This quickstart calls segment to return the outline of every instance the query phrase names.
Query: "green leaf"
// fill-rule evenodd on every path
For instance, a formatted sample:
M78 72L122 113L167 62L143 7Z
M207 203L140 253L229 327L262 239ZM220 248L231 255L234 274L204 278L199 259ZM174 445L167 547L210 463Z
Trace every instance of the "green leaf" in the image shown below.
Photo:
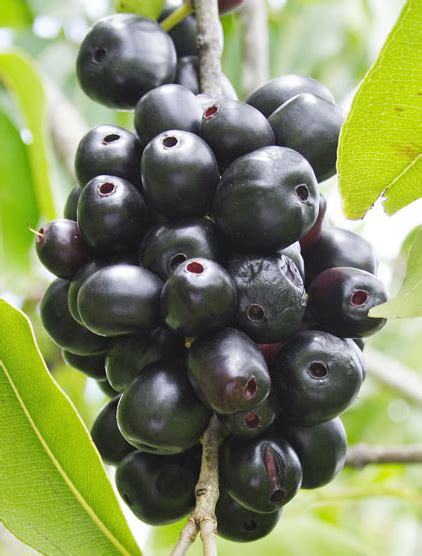
M355 97L350 113L343 127L340 140L338 163L339 183L345 215L353 219L361 219L381 195L385 198L384 206L387 213L392 214L418 198L422 195L422 127L419 122L422 111L422 66L421 62L422 42L422 2L418 0L408 0L397 23L392 31L377 60L367 75Z
M25 0L2 0L0 6L0 27L16 27L30 24L32 20L32 15L27 3Z
M409 253L406 274L403 284L396 296L386 303L377 306L371 309L369 313L371 317L379 317L392 319L418 317L422 316L422 229L420 229L417 234Z
M4 112L0 111L0 136L2 140L2 146L0 150L0 173L1 177L0 190L0 266L3 270L3 274L7 270L15 274L16 270L24 270L28 268L30 260L28 256L28 252L33 243L33 236L28 227L35 227L39 219L39 214L34 193L33 181L26 147L14 125Z
M93 554L137 556L140 552L129 530L97 452L84 425L68 399L58 387L49 373L37 347L29 321L23 313L0 299L0 462L0 521L25 543L45 554L66 554L70 556L89 556Z
M32 174L35 186L35 194L39 211L42 216L47 219L54 219L56 215L50 179L47 149L46 116L47 110L45 92L39 75L29 59L25 55L18 52L0 53L0 79L16 100L26 126L32 135L32 141L27 146Z
M115 8L117 12L124 12L133 13L155 20L157 19L163 10L165 5L165 0L115 0Z

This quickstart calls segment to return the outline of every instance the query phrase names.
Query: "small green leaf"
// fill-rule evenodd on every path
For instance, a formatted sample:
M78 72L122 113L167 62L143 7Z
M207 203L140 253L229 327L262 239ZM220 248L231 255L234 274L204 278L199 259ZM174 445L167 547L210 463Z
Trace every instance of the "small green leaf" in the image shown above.
M117 12L123 12L134 13L148 18L154 20L156 20L162 12L164 8L165 4L165 0L115 0L115 8Z
M397 22L374 65L367 75L355 97L350 113L343 127L340 140L338 167L339 173L339 185L343 200L343 208L346 216L353 219L361 219L381 195L385 198L384 206L387 213L392 214L422 196L422 127L419 122L422 109L422 66L421 62L422 42L422 2L418 0L408 0Z
M40 78L32 63L25 55L18 52L0 53L0 79L16 100L26 126L33 138L27 146L32 173L35 186L35 194L39 211L42 216L47 219L54 219L56 214L50 180L48 156L46 144L47 140L46 125L46 101L44 89Z
M25 0L2 0L0 6L0 27L17 27L30 24L32 20L32 15L27 3Z
M2 140L2 146L0 150L0 173L1 177L0 194L0 266L3 270L3 278L6 271L16 274L16 270L24 270L29 267L30 259L27 254L32 245L34 236L28 228L36 226L39 219L39 214L35 197L33 181L26 147L14 125L4 112L0 111L0 136Z
M401 288L395 297L383 304L372 308L369 314L373 317L391 318L389 319L418 317L422 316L422 230L420 228L410 250L405 279Z
M0 300L0 477L0 521L25 543L45 554L66 554L70 556L90 556L94 554L136 556L141 554L129 530L97 452L80 418L67 398L55 383L47 369L36 344L30 324L25 315L5 302Z

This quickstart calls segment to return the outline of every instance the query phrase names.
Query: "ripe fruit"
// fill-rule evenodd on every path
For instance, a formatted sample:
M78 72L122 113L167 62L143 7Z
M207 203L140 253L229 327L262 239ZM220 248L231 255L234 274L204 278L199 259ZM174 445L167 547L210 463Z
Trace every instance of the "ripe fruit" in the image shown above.
M280 256L284 255L285 256L292 260L296 267L303 281L304 281L305 277L305 266L303 258L301 252L301 248L299 240L291 245L277 251L277 255Z
M237 298L235 285L231 277L225 269L217 263L208 259L200 258L188 259L188 260L177 268L170 276L164 286L161 295L161 313L166 326L175 333L181 336L198 336L207 332L224 326L230 323L235 313Z
M75 221L66 219L58 219L50 222L39 229L36 238L36 251L41 263L52 273L61 278L72 278L77 271L89 260L90 254L89 248L81 236L79 228Z
M206 141L213 151L217 159L220 168L225 169L239 157L262 147L274 145L274 134L266 118L254 108L244 103L222 97L218 97L209 104L204 110L198 134Z
M164 525L179 520L193 509L195 502L194 490L199 474L199 466L192 456L192 451L181 455L164 457L136 451L130 454L121 462L116 472L116 484L120 495L136 516L143 521L151 525Z
M253 512L245 508L232 499L225 491L221 492L216 506L217 530L217 534L222 537L231 541L238 542L248 542L257 540L269 534L277 524L281 516L281 511L275 512L268 514Z
M148 232L141 245L140 252L140 263L164 280L180 265L188 259L200 257L221 262L222 256L222 250L215 225L210 220L203 218L196 218L176 221L157 225Z
M212 409L220 414L231 414L254 408L267 397L270 387L270 378L267 366L261 353L255 345L246 334L232 328L228 328L195 340L189 351L188 360L189 378L199 398Z
M80 142L75 157L75 171L80 186L84 187L92 178L102 175L110 175L123 178L136 185L140 185L140 163L142 152L142 148L136 136L128 130L112 125L100 125L86 133Z
M291 98L303 93L311 93L320 97L334 104L334 99L330 91L322 84L312 78L300 75L290 74L277 77L263 84L250 94L246 100L247 103L261 111L267 118L283 104Z
M264 257L248 255L242 255L234 256L228 261L227 268L235 283L236 287L238 300L235 318L235 323L238 328L245 332L255 341L261 343L271 343L278 342L283 340L299 329L306 307L306 294L300 274L292 260L286 256L278 254Z
M112 266L119 263L134 264L138 266L135 261L135 257L129 254L123 255L116 255L93 260L91 261L79 270L70 283L68 294L68 303L70 312L73 318L78 322L83 325L77 304L77 298L81 287L87 278L99 270L108 266Z
M364 377L363 362L357 348L345 340L322 331L305 331L292 336L281 348L276 358L272 375L275 391L279 398L283 418L292 423L310 426L316 425L336 417L348 408L358 395Z
M139 99L149 90L174 80L177 60L175 48L170 38L157 23L133 14L114 14L99 20L88 32L81 45L78 56L76 70L81 89L92 99L113 108L126 109L133 108Z
M90 377L98 380L102 380L106 378L105 371L105 353L101 353L92 355L77 355L62 349L62 357L66 364L82 372Z
M64 349L78 355L88 355L102 353L106 348L107 344L107 340L91 332L74 320L70 313L68 305L68 297L69 281L61 279L56 279L49 286L45 292L41 301L40 310L42 323L48 334L55 343Z
M262 513L270 513L278 510L292 499L300 488L302 479L302 472L299 460L296 454L284 438L277 434L264 434L259 438L248 440L240 439L230 436L223 442L221 450L221 470L222 484L229 495L237 502L251 511Z
M325 222L325 217L327 209L327 203L326 199L322 193L320 193L319 210L317 219L313 227L299 240L301 251L302 253L306 253L319 241Z
M281 432L294 449L299 458L303 473L302 488L309 489L322 487L332 481L340 472L344 465L346 457L347 441L345 430L340 417L312 427L296 425L282 422L279 426Z
M224 423L230 433L235 436L247 439L259 436L273 424L279 412L279 403L275 394L271 391L267 398L254 408L238 413L227 415L223 415L219 417L222 423Z
M340 228L326 227L321 231L319 240L306 252L305 257L306 278L308 286L320 274L324 271L336 267L350 267L360 269L368 272L372 274L376 274L378 266L378 260L373 246L365 239L352 231L346 230Z
M142 195L133 184L121 178L103 175L93 178L84 188L78 202L78 221L83 237L91 247L100 253L116 253L127 252L137 248L147 228L148 222L148 210Z
M105 405L96 417L92 426L91 433L92 439L105 463L109 465L113 465L117 466L128 454L135 450L124 438L120 432L117 425L116 414L119 397L116 397Z
M343 337L354 338L369 336L380 330L386 323L386 319L369 317L368 313L371 308L387 301L388 297L386 290L381 281L371 274L363 270L346 267L340 267L327 270L317 276L312 283L309 290L308 307L311 317L321 326L333 333Z
M217 227L230 242L233 250L244 253L270 253L288 246L295 242L313 226L317 217L319 194L315 176L309 163L298 153L290 149L279 147L266 147L244 156L234 162L223 175L216 193L213 210Z
M174 82L189 89L196 95L200 94L199 71L199 60L198 56L184 56L178 59L176 76ZM223 73L221 77L222 96L231 99L237 100L237 96L236 92L227 76Z
M113 398L120 393L115 390L114 390L106 378L101 380L97 380L96 382L98 386L105 396L112 398Z
M276 144L294 149L303 155L310 163L319 182L325 180L336 173L337 148L339 135L343 120L340 108L335 104L311 93L303 93L292 98L275 111L268 119L274 131Z
M82 190L77 184L70 192L67 198L65 206L63 213L63 218L75 221L77 220L77 206L80 194Z
M134 120L135 129L139 138L143 145L147 145L153 138L163 132L171 130L181 130L196 133L198 132L202 114L201 107L195 96L189 89L176 84L167 84L150 91L140 99L136 106Z
M142 178L145 196L149 205L161 214L169 218L178 218L202 216L209 210L220 177L216 160L213 153L207 144L198 136L186 131L171 130L163 133L155 137L145 148L142 158Z
M185 56L196 55L197 53L196 42L197 28L196 19L193 15L189 15L171 29L168 33L173 41L177 54L178 58ZM170 6L164 9L158 20L160 22L166 19L170 14L174 12L175 8L176 7Z
M89 277L82 285L78 294L78 309L82 320L87 328L97 334L108 336L132 335L146 333L158 326L159 322L159 303L162 281L146 269L126 264L117 264L99 270Z
M164 455L175 454L183 452L196 444L206 429L212 414L197 398L188 380L184 366L176 362L160 361L147 366L142 372L131 384L122 397L117 412L117 418L120 430L129 443L141 450Z
M157 328L146 336L134 336L111 339L110 347L107 351L106 362L105 361L107 377L113 388L120 392L124 392L149 364L162 360L182 360L185 354L184 341L173 334L165 328Z

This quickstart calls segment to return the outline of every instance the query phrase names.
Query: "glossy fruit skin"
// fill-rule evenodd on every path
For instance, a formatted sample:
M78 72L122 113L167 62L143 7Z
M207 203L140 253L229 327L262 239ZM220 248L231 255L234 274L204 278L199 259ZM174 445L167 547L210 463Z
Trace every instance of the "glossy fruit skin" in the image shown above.
M275 528L281 516L281 511L275 512L268 514L253 512L245 508L232 499L225 491L221 492L216 506L217 532L219 536L231 541L238 542L249 542L257 540L266 536Z
M195 340L188 353L188 365L189 379L199 398L218 414L225 415L239 412L254 408L268 396L271 382L267 365L261 353L252 341L244 333L232 328L227 328Z
M199 258L189 259L175 270L166 281L161 294L161 315L166 326L176 334L180 336L196 337L231 323L234 316L237 302L236 287L229 273L220 265L213 260Z
M79 183L82 188L93 178L100 175L110 175L123 178L136 185L140 185L140 163L142 152L142 147L137 137L129 131L120 127L112 125L100 125L87 132L81 140L78 146L75 157L75 172Z
M141 264L164 280L166 280L177 267L188 259L199 257L213 260L221 263L223 259L222 249L219 241L219 237L216 227L210 220L203 218L180 220L157 225L148 232L141 245L139 255Z
M136 451L126 457L117 468L116 475L116 485L120 495L136 516L144 522L153 525L163 525L177 521L186 515L193 509L195 502L194 489L199 476L199 464L192 464L190 453L164 457L147 453Z
M274 145L275 141L274 134L268 121L258 110L244 103L222 97L218 97L204 109L198 134L206 141L213 151L217 159L220 168L225 169L233 162L240 157L262 147Z
M114 390L106 378L102 380L98 380L96 381L98 386L103 393L103 394L109 398L113 398L119 394L120 393L115 390Z
M273 369L272 378L275 390L280 400L280 405L283 416L287 421L297 424L308 426L313 426L330 420L338 416L350 406L356 398L362 385L364 374L364 366L362 358L356 347L352 346L348 341L325 332L317 331L305 331L292 336L282 347L278 353Z
M326 227L321 230L320 239L314 246L307 251L304 257L306 274L306 282L309 286L317 276L326 270L337 267L348 267L360 269L375 275L378 268L378 261L376 253L372 245L363 237L351 231L339 228L330 227Z
M70 192L67 198L63 213L63 218L75 221L77 221L77 206L78 202L82 189L77 184Z
M371 274L363 270L346 267L337 267L325 271L317 276L313 281L309 289L308 310L312 319L326 330L345 338L357 338L369 336L380 330L386 323L386 319L369 317L368 313L371 308L387 301L388 297L385 287L381 281Z
M178 58L185 56L197 55L196 41L197 29L196 19L193 15L189 15L171 29L168 33L173 41L177 54ZM158 19L158 22L162 22L166 18L175 11L175 7L170 6L165 8Z
M146 336L134 336L118 338L111 340L110 346L107 351L106 362L106 371L108 379L113 388L120 392L126 391L135 378L137 378L148 365L163 360L182 360L185 356L184 340L176 336L168 330L164 328L157 328Z
M274 423L280 411L279 402L274 392L270 392L268 397L255 407L256 408L233 414L219 416L220 421L225 425L230 433L234 436L246 439L250 438L254 438L261 435Z
M258 438L245 440L230 436L226 438L222 445L221 452L221 477L223 487L234 500L249 510L260 513L270 513L278 510L292 499L300 488L302 479L302 472L299 460L293 449L281 435L273 433L268 433Z
M81 267L88 262L91 255L89 247L81 236L78 225L75 221L66 219L58 219L50 222L39 229L36 238L36 250L39 260L47 269L58 277L67 279L72 278Z
M197 443L209 424L211 413L198 399L188 380L184 365L176 362L160 361L146 367L138 377L131 384L128 389L122 396L117 413L117 417L120 430L129 443L144 451L164 455L176 454L185 451Z
M134 119L134 123L137 134L143 145L147 145L152 139L163 132L171 130L178 130L187 131L195 134L198 132L202 114L201 108L195 96L189 89L177 84L167 84L150 91L140 99L136 106Z
M244 4L244 0L219 0L218 3L219 11L220 15L223 15L228 13L239 8Z
M76 71L81 88L90 98L112 108L127 109L133 108L141 97L150 90L164 84L173 82L175 76L177 60L175 48L170 38L157 23L133 14L114 14L101 19L89 30L81 45L77 60Z
M71 281L68 292L68 303L70 312L73 318L78 322L83 325L83 322L80 316L77 304L77 298L82 284L93 274L99 270L108 266L112 266L119 263L134 264L137 266L136 257L129 254L119 255L110 256L93 260L88 263L78 271Z
M331 482L341 471L345 463L347 446L347 439L344 427L340 418L336 418L330 421L311 427L282 423L279 430L291 445L299 458L303 472L302 489L308 489L319 488Z
M200 94L199 71L199 60L198 56L184 56L178 59L176 76L174 82L189 89L196 95ZM237 94L233 86L227 76L223 73L221 77L222 92L222 96L230 99L237 100Z
M145 148L142 158L142 178L144 189L144 193L149 205L158 212L169 218L202 217L210 208L220 175L215 157L209 146L198 136L186 131L171 130L156 136Z
M320 238L325 224L325 217L327 209L327 203L326 199L322 193L320 193L319 208L318 216L316 221L313 227L308 231L306 235L299 239L301 252L304 254L308 252L314 245L316 245Z
M92 426L91 433L92 438L105 464L116 466L129 454L135 450L123 437L117 425L116 415L118 403L121 397L117 396L103 407L96 417Z
M142 195L133 184L122 178L112 176L102 175L94 178L84 187L78 203L78 221L81 232L86 242L98 253L121 253L131 251L138 247L146 231L148 224L148 209Z
M126 264L117 264L99 270L88 278L81 286L78 296L78 309L82 320L91 331L104 336L118 336L142 334L149 332L159 325L159 302L162 285L162 281L147 269Z
M89 355L101 353L106 349L107 344L107 340L91 332L74 320L70 313L68 305L68 298L69 281L61 279L56 279L48 287L43 296L40 307L41 321L47 333L55 343L65 350L78 355Z
M287 257L292 260L298 270L303 282L304 282L305 278L305 265L304 260L301 253L301 247L299 241L298 241L283 249L276 251L277 255L283 255Z
M268 120L274 131L276 144L294 149L303 155L311 164L319 182L323 181L336 174L337 149L340 130L343 123L343 117L340 109L337 105L311 93L304 93L290 99L273 113Z
M299 329L306 309L306 294L302 279L296 266L289 257L277 254L273 256L236 255L231 257L227 264L227 269L235 282L238 300L234 324L256 342L261 343L273 343L282 341Z
M62 349L62 356L65 363L92 378L98 380L102 380L106 378L105 371L105 353L101 353L92 355L77 355Z
M319 198L318 186L312 168L304 157L292 150L280 147L265 147L242 157L232 164L230 168L224 172L216 193L213 210L216 225L230 243L233 250L242 253L270 253L288 246L295 242L313 226L317 217ZM306 192L308 198L302 202L299 193L304 198Z
M266 117L270 117L273 112L291 98L303 93L310 93L318 96L330 102L334 103L334 98L330 91L321 83L309 77L300 75L290 74L277 77L260 86L256 89L247 97L246 102L261 111Z

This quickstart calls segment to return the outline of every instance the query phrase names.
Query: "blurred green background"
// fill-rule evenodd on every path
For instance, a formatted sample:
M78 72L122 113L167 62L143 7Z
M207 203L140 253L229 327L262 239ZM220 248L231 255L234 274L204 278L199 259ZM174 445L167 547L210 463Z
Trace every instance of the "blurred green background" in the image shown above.
M68 126L82 129L105 122L132 127L132 114L127 112L117 113L95 104L83 95L76 82L74 66L78 46L90 24L112 10L109 0L1 0L0 5L0 121L1 137L0 160L0 295L23 309L31 317L43 353L53 375L70 397L88 426L105 399L95 383L63 364L59 351L44 334L39 323L37 304L50 278L33 256L33 235L29 229L47 218L49 197L53 197L56 214L61 213L66 195L74 184L50 132L51 117L66 135ZM362 470L345 470L334 483L322 489L302 493L287 508L278 528L268 539L249 546L221 543L221 554L253 554L293 556L341 556L356 555L419 556L422 552L422 466L369 466ZM355 89L377 55L403 4L401 0L274 0L268 2L269 20L271 76L292 72L311 75L329 86L346 111ZM359 400L343 417L350 443L407 444L420 442L422 426L422 405L403 392L389 387L370 371ZM346 222L342 216L336 178L322 185L329 202L329 216L333 224L357 230L375 244L381 259L380 274L394 294L402 281L409 242L405 240L419 224L422 205L420 200L391 218L386 217L378 205L363 222ZM390 322L379 335L369 341L370 369L392 372L401 381L407 381L397 364L410 368L422 379L422 319ZM45 86L54 93L45 99L27 71L18 86L25 92L25 105L41 123L40 138L34 135L22 106L10 92L12 88L1 53L17 49L26 54ZM246 91L242 90L243 34L241 18L237 13L221 19L225 35L224 68L242 98ZM179 528L174 526L151 531L128 515L135 533L147 554L166 554ZM33 553L0 526L0 555L24 555ZM63 107L67 102L80 114L80 122L65 117Z

